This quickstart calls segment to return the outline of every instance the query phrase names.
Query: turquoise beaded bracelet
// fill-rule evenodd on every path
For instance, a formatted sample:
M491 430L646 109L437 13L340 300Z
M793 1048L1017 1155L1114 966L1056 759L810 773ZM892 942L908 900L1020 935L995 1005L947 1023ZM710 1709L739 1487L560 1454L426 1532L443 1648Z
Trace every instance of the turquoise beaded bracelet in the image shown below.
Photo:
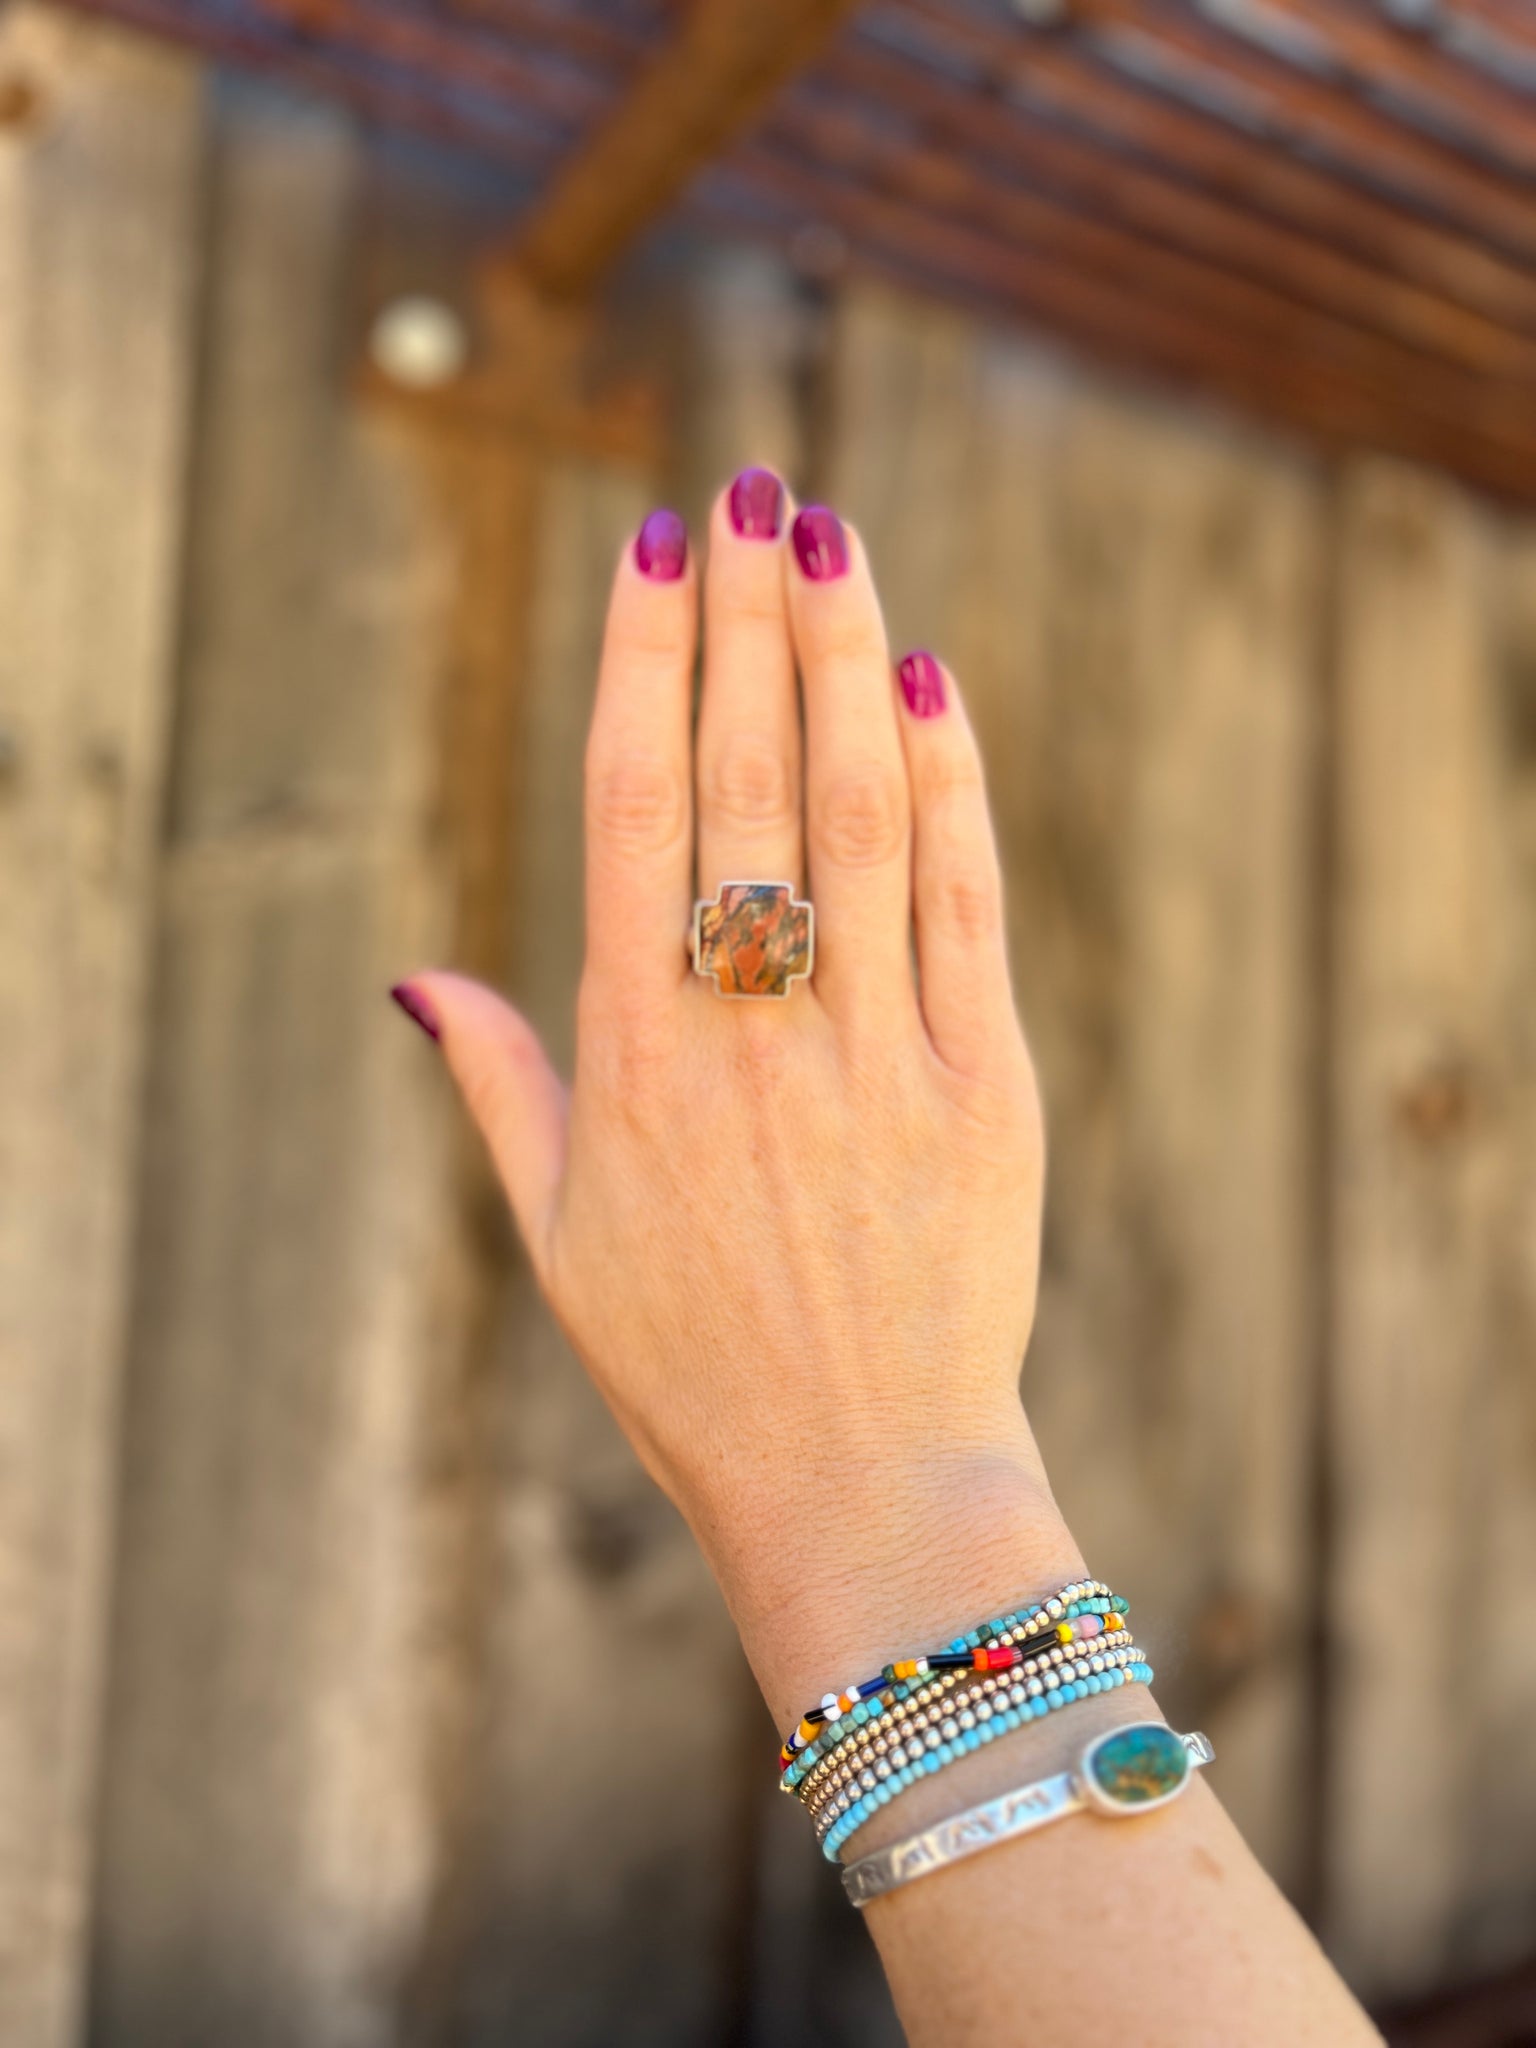
M1002 1713L994 1712L991 1721L977 1726L893 1771L891 1777L866 1793L828 1831L821 1843L822 1854L835 1863L842 1845L880 1808L921 1779L1009 1732L1083 1698L1133 1682L1150 1684L1155 1674L1149 1665L1142 1661L1118 1671L1075 1681Z

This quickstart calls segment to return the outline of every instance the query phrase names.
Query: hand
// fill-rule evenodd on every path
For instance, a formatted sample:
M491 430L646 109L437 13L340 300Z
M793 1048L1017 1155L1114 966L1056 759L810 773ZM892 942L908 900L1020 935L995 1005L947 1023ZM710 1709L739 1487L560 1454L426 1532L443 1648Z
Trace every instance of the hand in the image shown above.
M1082 1568L1052 1502L1016 1389L1036 1296L1044 1144L1035 1080L1010 991L999 871L977 750L952 677L923 654L894 669L859 535L814 507L794 519L775 480L750 471L714 503L702 577L672 514L654 514L615 572L586 763L587 952L578 1001L576 1075L568 1092L525 1020L487 989L442 972L417 975L401 995L427 1018L495 1158L542 1292L649 1470L689 1520L717 1574L777 1717L864 1670ZM689 963L685 943L695 897L738 877L789 881L816 906L815 972L781 999L723 1001ZM697 740L691 737L691 689L702 580L705 661Z

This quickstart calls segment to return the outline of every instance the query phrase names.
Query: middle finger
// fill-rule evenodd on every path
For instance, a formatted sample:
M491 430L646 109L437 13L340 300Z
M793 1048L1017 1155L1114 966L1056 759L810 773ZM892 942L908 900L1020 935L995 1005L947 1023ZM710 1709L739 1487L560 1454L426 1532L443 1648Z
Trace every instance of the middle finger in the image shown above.
M712 900L724 880L784 881L802 894L801 740L794 664L783 594L782 537L788 509L785 489L770 471L752 468L739 475L713 506L704 593L706 656L696 745L698 893Z

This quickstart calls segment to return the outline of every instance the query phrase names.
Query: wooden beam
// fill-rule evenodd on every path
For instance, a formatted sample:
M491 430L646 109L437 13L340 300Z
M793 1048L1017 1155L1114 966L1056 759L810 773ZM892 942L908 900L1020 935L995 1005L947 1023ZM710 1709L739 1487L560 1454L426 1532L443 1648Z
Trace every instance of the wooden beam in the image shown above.
M1417 104L1432 112L1438 126L1457 130L1480 155L1498 154L1524 173L1536 168L1536 122L1528 95L1458 61L1450 52L1380 15L1338 5L1338 0L1264 0L1247 10L1229 5L1204 10L1228 32L1278 52L1278 43L1243 34L1244 13L1249 12L1256 23L1275 18L1295 26L1301 39L1329 55L1341 82L1376 93L1384 86L1406 104Z
M521 118L558 132L560 124L586 123L600 116L609 96L604 84L563 63L540 63L540 45L465 30L435 14L394 6L360 5L357 0L251 0L254 12L270 19L288 36L300 36L306 45L325 40L343 51L366 52L370 62L395 68L403 76L439 80L463 92L488 94L518 109Z
M774 116L767 139L783 138L783 156L834 178L847 177L908 203L915 217L976 227L995 237L1004 262L1014 250L1026 251L1116 290L1138 319L1155 307L1178 319L1209 326L1235 354L1302 364L1343 391L1357 385L1362 396L1387 395L1407 415L1474 433L1522 452L1536 478L1536 390L1527 361L1524 378L1512 386L1441 363L1297 302L1226 268L1199 261L1063 206L1046 193L965 165L946 149L895 140L857 104L835 109L795 108Z
M673 200L694 174L738 133L780 86L812 57L856 4L856 0L695 0L677 37L660 52L628 95L565 168L517 239L509 255L522 276L553 297L579 296L591 289L626 244Z
M942 0L885 0L886 11L911 31L967 57L1003 88L1015 105L1045 109L1087 129L1096 143L1141 171L1149 160L1182 180L1235 202L1267 219L1289 222L1322 245L1343 249L1505 324L1536 334L1536 280L1523 268L1430 217L1337 177L1166 95L1144 88L1090 58L1069 40L1022 36L1015 27L953 14ZM913 80L926 86L928 68L912 62Z
M1536 213L1527 194L1510 181L1337 87L1282 64L1232 36L1156 0L1071 0L1071 22L1089 33L1085 44L1107 63L1139 68L1143 57L1165 52L1206 73L1216 73L1260 107L1278 136L1304 142L1351 176L1390 186L1430 212L1457 223L1466 234L1527 260L1536 258Z
M829 223L847 235L860 267L961 297L968 303L1026 320L1091 350L1096 357L1231 401L1337 447L1385 447L1463 475L1488 490L1527 503L1536 497L1532 457L1482 436L1419 420L1361 382L1320 376L1314 366L1238 345L1179 308L1133 300L1114 281L1076 271L965 225L933 218L880 192L830 183L784 157L758 149L733 159L731 173L755 202L767 193L781 201L784 232L809 217ZM731 183L723 172L714 182L717 206ZM758 205L756 233L769 235Z
M1455 44L1446 32L1448 22L1472 20L1505 42L1518 46L1524 51L1536 51L1536 21L1526 0L1452 0L1452 4L1429 27L1436 40L1452 48Z
M866 43L838 53L819 68L818 77L836 86L853 114L891 105L909 113L953 164L956 176L991 182L995 165L1014 172L1044 199L1053 195L1137 236L1149 250L1160 244L1204 259L1232 275L1259 282L1291 298L1487 375L1536 376L1536 339L1442 296L1436 291L1249 207L1228 193L1204 191L1160 165L1131 160L1072 129L1018 111L955 80L919 71ZM989 166L977 161L980 147L993 159ZM793 119L799 105L788 105L782 119Z
M148 36L178 42L221 62L270 78L297 92L346 107L368 123L398 130L502 164L510 170L538 174L548 169L551 147L527 131L476 117L470 108L445 106L433 80L400 71L391 76L378 67L353 68L346 48L326 50L313 42L301 43L278 26L255 28L235 24L186 0L64 0L70 10L117 21Z
M663 38L653 26L649 28L636 15L615 10L606 16L572 11L568 6L550 6L547 0L454 0L446 12L454 21L475 23L487 30L515 40L520 47L554 51L577 64L591 64L608 76L629 77L646 58L654 56Z

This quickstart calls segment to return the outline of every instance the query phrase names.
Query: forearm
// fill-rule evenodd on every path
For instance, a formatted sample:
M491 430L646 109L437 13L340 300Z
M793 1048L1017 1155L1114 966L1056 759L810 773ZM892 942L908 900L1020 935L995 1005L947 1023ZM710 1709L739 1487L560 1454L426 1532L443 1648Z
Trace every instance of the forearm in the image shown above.
M1159 1812L1128 1822L1081 1814L966 1860L871 1903L866 1913L913 2048L1027 2042L1113 2048L1270 2048L1379 2042L1379 2037L1301 1922L1235 1830L1210 1785L1198 1774L1183 1796ZM1138 1687L1022 1729L924 1784L880 1814L859 1837L860 1853L949 1813L1065 1768L1094 1732L1156 1711Z
M1379 2038L1307 1930L1234 1829L1210 1784L1199 1777L1168 1808L1127 1822L1080 1813L899 1888L865 1908L913 2048L1015 2042L1194 2047L1198 2044L1366 2043ZM743 1635L779 1725L788 1725L806 1702L918 1644L945 1640L986 1613L1084 1576L1084 1562L1027 1449L1014 1445L949 1474L954 1490L946 1504L934 1492L906 1504L888 1487L882 1513L867 1494L857 1515L838 1516L822 1568L799 1560L792 1575L799 1595L750 1614ZM844 1854L846 1862L994 1796L1067 1769L1096 1732L1159 1714L1147 1689L1135 1685L1018 1729L909 1789L866 1823Z

